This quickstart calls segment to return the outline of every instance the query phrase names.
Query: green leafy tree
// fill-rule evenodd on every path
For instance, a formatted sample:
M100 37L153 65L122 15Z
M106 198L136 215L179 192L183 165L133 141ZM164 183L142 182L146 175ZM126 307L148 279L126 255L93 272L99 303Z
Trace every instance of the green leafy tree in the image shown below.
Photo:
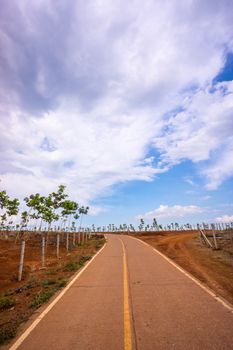
M19 210L19 200L15 198L16 199L9 199L11 198L7 195L6 191L1 191L0 194L0 208L2 212L1 216L0 214L1 227L2 229L6 227L6 224L10 217L17 215ZM11 221L10 224L12 223Z
M32 194L28 197L25 197L24 200L29 208L29 212L28 213L30 218L38 220L40 219L40 229L39 227L40 231L42 227L43 218L45 207L45 197L40 195L39 193L35 193L37 194Z
M78 209L78 203L77 203L74 201L68 200L64 200L61 205L62 208L61 215L63 219L63 225L68 219L71 220L71 215L75 215Z
M78 209L80 216L80 227L82 226L83 216L88 214L89 209L88 205L87 207L82 206Z

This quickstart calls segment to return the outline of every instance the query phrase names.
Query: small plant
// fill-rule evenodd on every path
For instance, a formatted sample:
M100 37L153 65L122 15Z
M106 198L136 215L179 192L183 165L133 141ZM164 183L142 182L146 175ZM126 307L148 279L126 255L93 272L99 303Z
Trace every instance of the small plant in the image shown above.
M44 290L38 293L34 296L33 297L29 303L29 307L32 308L37 308L41 306L41 305L49 300L55 292L57 290L52 290L52 289L50 290Z
M66 264L65 267L65 271L70 271L70 272L78 270L80 268L80 264L77 262L70 262Z
M56 280L45 280L42 282L42 286L46 288L52 285L55 285L56 284Z
M56 284L58 288L62 288L66 286L67 282L67 280L63 278L62 278L58 280Z
M1 345L7 342L15 336L17 331L18 325L18 323L16 322L8 322L0 327L0 343Z
M87 256L81 256L80 261L79 259L79 263L82 267L85 263L85 262L91 259L91 256L89 255L85 255Z
M9 309L15 305L15 300L12 298L8 296L1 296L0 299L0 310L4 310Z
M38 286L38 282L36 280L34 276L31 276L28 280L25 286L25 289L30 289Z

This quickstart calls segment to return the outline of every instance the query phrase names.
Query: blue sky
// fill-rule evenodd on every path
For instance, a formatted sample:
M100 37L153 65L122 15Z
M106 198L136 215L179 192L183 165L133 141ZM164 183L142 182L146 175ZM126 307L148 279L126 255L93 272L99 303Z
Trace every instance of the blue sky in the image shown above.
M1 47L0 66L0 145L1 159L0 170L1 188L21 199L32 193L39 192L45 194L55 190L60 183L66 184L71 198L91 207L89 218L85 218L87 224L136 223L141 216L149 223L153 217L164 224L174 221L181 223L203 221L233 221L233 204L232 200L233 176L233 15L231 0L155 1L149 0L143 1L131 0L126 3L122 0L62 1L40 0L33 2L26 0L1 2L0 27L0 43Z

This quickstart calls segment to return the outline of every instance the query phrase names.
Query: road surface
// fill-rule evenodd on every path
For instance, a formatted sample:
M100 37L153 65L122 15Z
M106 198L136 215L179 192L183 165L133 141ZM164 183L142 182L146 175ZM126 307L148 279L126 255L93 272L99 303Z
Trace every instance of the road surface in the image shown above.
M46 314L33 326L9 349L14 350L109 350L166 350L170 349L181 350L210 350L228 350L233 349L233 315L232 311L216 300L204 290L150 247L135 239L128 236L116 235L108 235L108 241L105 247L94 259L66 292Z

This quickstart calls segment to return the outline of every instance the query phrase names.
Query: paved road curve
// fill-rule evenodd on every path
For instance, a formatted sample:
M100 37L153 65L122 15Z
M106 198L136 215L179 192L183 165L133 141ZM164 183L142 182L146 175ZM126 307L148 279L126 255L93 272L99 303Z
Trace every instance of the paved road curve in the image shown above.
M233 349L233 313L207 293L152 249L139 241L127 236L109 235L107 245L74 283L64 295L28 335L18 347L13 345L11 349L28 350L122 350L157 350L165 349L186 350Z

